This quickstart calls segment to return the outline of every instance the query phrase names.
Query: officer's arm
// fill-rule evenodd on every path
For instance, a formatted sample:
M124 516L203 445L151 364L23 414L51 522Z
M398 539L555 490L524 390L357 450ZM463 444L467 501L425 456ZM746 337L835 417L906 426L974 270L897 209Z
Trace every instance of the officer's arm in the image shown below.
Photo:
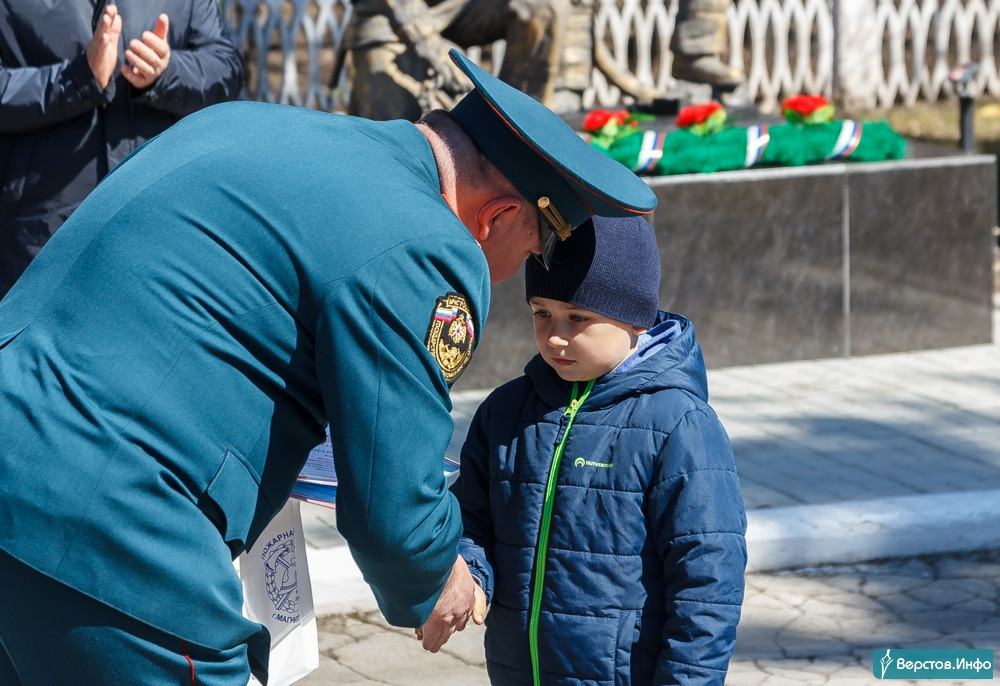
M430 353L428 337L441 328L432 326L441 299L455 292L488 308L489 286L485 261L473 242L442 239L431 256L419 245L403 245L373 260L341 283L330 285L326 318L317 329L317 369L323 388L339 481L337 505L338 525L389 623L402 626L420 627L429 616L455 564L462 526L458 503L448 491L442 461L453 430L449 392L438 355ZM472 322L462 323L464 333L475 336L481 322L474 313Z

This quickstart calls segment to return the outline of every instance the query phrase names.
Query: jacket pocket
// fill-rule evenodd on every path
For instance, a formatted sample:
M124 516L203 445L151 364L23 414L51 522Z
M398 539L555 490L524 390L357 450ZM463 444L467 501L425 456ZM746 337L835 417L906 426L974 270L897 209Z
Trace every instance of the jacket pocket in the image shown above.
M0 351L8 345L24 331L27 327L27 325L7 333L0 332Z
M210 504L202 503L201 508L213 521L231 550L240 551L244 549L254 517L259 495L260 478L240 453L230 446L227 450L221 465L207 487L205 494Z
M620 616L616 649L614 682L616 686L628 686L631 682L631 675L632 667L631 662L633 650L639 639L641 624L641 611L635 610L622 610Z

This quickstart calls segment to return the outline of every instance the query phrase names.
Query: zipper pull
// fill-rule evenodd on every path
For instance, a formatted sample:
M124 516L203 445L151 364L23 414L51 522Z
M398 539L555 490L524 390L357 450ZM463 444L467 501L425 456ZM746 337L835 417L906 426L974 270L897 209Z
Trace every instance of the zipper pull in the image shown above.
M563 416L574 416L588 396L595 383L596 380L590 380L581 397L578 397L579 387L576 381L573 382L572 395L571 399Z
M563 416L573 415L577 410L580 402L577 396L578 392L578 382L574 381L571 394L571 399Z

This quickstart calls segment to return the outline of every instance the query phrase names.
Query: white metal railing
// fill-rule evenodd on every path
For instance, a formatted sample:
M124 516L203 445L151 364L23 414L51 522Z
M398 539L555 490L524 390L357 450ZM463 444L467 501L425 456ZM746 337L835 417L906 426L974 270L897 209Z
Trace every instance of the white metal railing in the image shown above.
M801 0L780 2L776 0L741 0L729 13L731 41L731 63L746 70L748 91L763 109L774 109L782 97L798 93L823 93L829 95L832 85L834 46L833 16L826 0Z
M970 60L979 63L979 74L971 90L973 95L987 94L1000 97L1000 76L997 65L1000 48L1000 0L942 0L933 2L912 0L879 0L874 18L876 31L885 36L883 49L887 57L878 63L878 102L885 105L899 100L909 105L919 100L935 100L950 93L948 74L956 63Z
M248 95L253 99L325 110L342 109L345 96L340 91L347 86L343 78L337 88L331 88L330 79L336 54L342 41L351 13L350 0L222 0L223 10L238 43L244 49L248 62Z
M735 0L729 9L730 63L746 71L746 93L763 111L774 110L782 98L793 93L822 93L857 106L883 106L949 97L952 93L947 74L956 63L970 60L979 63L979 74L970 88L971 95L1000 97L1000 0ZM350 92L343 73L335 88L330 84L333 65L351 13L350 0L221 0L240 45L247 51L251 76L247 91L251 98L327 110L342 109ZM669 41L674 27L677 0L595 0L594 41L606 41L617 61L642 83L666 90L671 86ZM584 107L613 106L623 101L622 93L595 69L591 87L584 95Z

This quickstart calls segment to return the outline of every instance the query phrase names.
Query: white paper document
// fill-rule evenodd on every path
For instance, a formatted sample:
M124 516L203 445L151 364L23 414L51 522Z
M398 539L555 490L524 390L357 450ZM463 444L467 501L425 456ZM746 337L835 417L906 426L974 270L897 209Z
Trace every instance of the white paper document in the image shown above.
M336 500L337 480L329 431L328 427L326 440L311 451L294 487L291 497L313 504L333 508ZM450 486L457 480L459 472L459 463L446 455L443 459L443 472Z

